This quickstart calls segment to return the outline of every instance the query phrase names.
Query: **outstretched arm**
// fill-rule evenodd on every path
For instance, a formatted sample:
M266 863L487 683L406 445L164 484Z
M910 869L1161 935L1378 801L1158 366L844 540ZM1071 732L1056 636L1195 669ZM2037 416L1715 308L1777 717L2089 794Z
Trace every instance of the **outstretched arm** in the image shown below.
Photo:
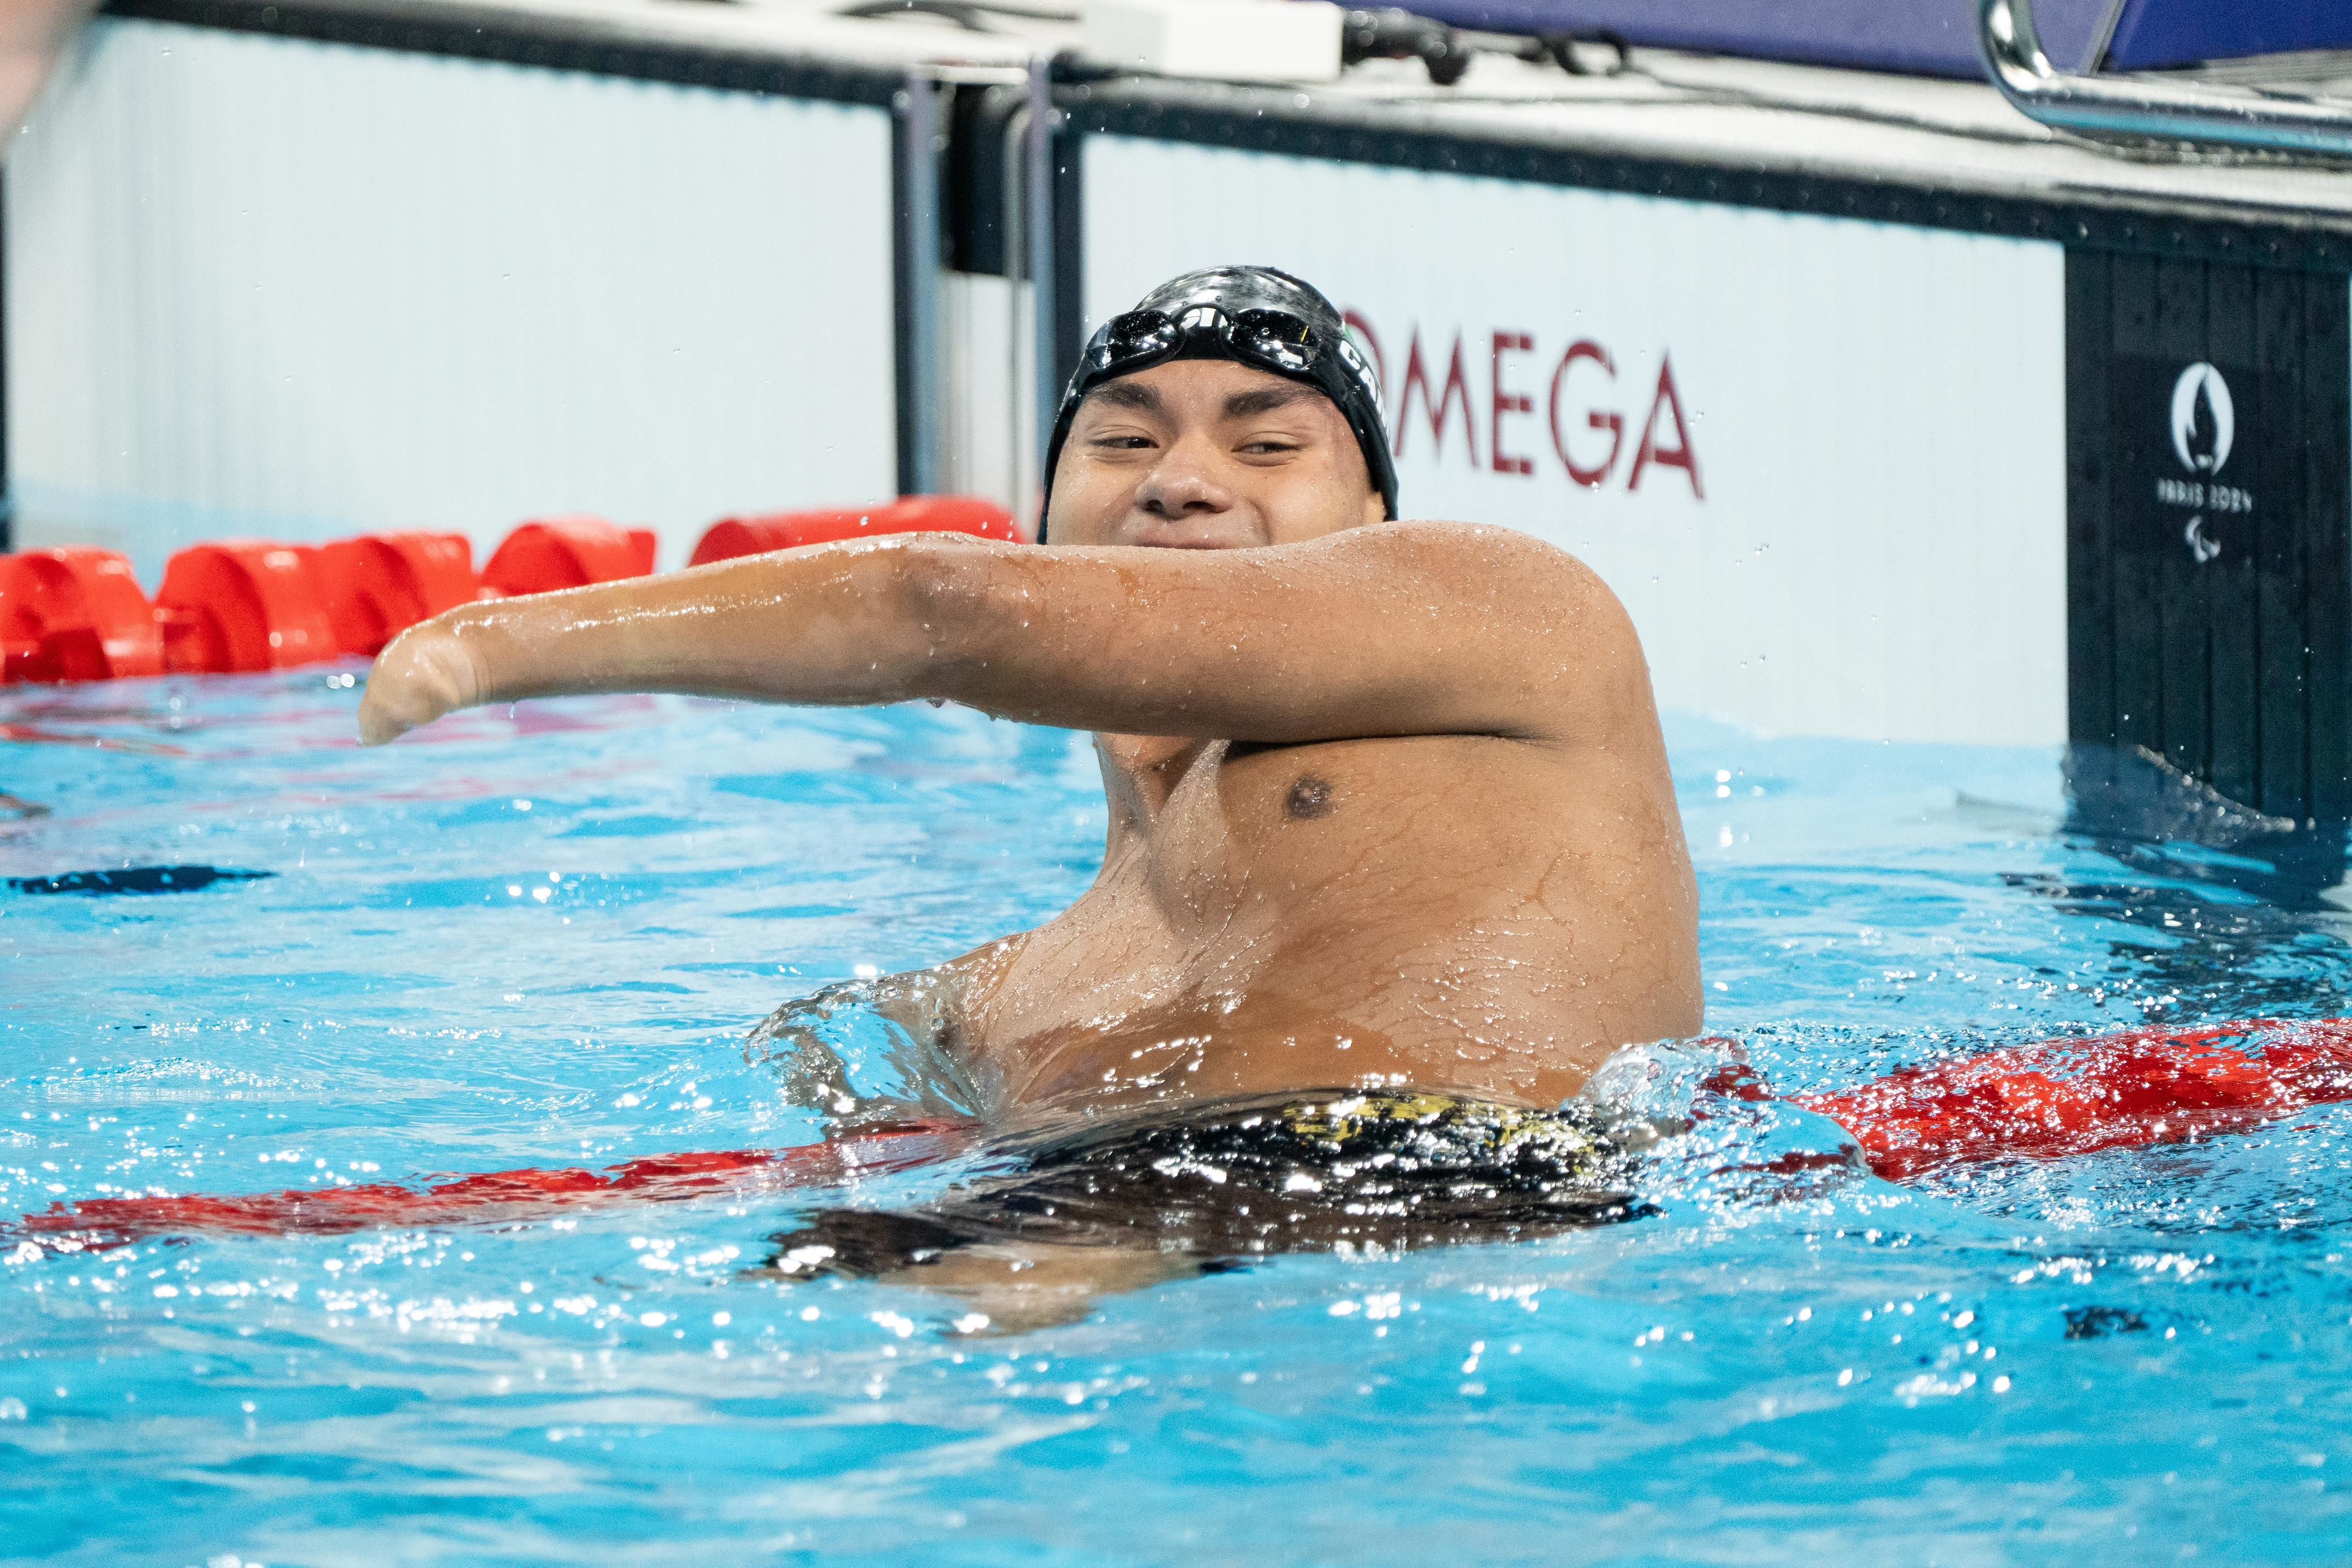
M456 708L539 695L655 690L839 706L938 697L1026 722L1117 733L1212 737L1273 743L1412 734L1491 734L1547 742L1601 741L1650 714L1647 674L1630 622L1601 581L1569 555L1511 530L1452 524L1380 524L1297 544L1237 550L1026 547L913 536L751 556L680 573L460 608L404 632L379 657L360 714L362 740L377 745Z

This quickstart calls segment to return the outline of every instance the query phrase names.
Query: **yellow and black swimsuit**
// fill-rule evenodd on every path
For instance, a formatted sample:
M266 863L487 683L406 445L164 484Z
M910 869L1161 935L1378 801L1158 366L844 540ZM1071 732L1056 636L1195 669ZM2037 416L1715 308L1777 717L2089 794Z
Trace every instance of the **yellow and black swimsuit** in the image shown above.
M871 1276L916 1266L961 1247L1022 1242L1139 1247L1189 1255L1211 1269L1266 1254L1315 1250L1391 1251L1456 1243L1514 1240L1622 1221L1649 1212L1632 1194L1633 1153L1590 1106L1576 1101L1557 1111L1534 1111L1431 1092L1337 1090L1192 1104L1104 1117L1005 1137L992 1146L1009 1167L971 1180L914 1209L894 1212L830 1208L777 1239L776 1266L785 1271Z

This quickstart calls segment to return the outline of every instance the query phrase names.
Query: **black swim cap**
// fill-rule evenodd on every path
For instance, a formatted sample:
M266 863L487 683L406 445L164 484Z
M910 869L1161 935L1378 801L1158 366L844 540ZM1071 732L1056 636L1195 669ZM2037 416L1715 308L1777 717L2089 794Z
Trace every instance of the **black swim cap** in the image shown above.
M1323 392L1340 411L1359 443L1372 486L1381 497L1388 519L1399 517L1398 487L1377 377L1349 338L1339 312L1328 298L1301 279L1274 268L1250 266L1210 268L1181 275L1151 291L1130 311L1114 318L1094 334L1063 394L1045 462L1038 538L1043 544L1054 476L1076 413L1088 393L1106 382L1170 361L1192 358L1227 359L1298 382Z

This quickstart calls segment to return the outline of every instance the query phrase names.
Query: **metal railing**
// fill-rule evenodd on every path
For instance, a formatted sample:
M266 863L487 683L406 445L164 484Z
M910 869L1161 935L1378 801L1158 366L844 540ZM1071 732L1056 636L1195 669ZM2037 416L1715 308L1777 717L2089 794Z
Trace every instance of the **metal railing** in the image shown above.
M2352 102L2289 91L2136 75L2098 76L2058 70L2042 47L2032 18L2032 0L1979 0L1979 40L1990 77L2010 103L2044 126L2098 140L2136 143L2182 143L2334 158L2352 158Z

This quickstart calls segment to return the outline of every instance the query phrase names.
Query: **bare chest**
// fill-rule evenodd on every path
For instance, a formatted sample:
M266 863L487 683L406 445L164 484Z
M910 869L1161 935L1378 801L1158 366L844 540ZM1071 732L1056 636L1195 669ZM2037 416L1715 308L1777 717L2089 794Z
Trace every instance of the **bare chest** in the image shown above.
M999 1062L1008 1086L1113 1086L1143 1075L1213 1093L1285 1083L1343 1083L1374 1072L1415 1070L1431 1040L1457 1051L1461 1029L1475 1027L1531 1040L1559 1030L1547 990L1581 1004L1595 993L1559 984L1576 966L1596 909L1592 890L1628 845L1594 842L1622 833L1626 813L1566 811L1542 765L1511 743L1481 737L1420 737L1238 751L1219 746L1109 779L1115 825L1101 876L1077 904L1026 938L976 1019L976 1042Z

